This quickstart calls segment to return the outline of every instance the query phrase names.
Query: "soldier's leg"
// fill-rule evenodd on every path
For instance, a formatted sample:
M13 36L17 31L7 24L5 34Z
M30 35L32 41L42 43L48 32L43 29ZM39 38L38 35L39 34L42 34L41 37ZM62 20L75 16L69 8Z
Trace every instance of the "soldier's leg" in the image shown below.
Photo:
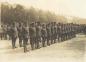
M24 52L27 52L27 43L28 39L26 37L23 42L24 46Z
M58 34L58 43L60 40L60 34Z
M42 37L42 46L45 47L45 44L44 37Z
M7 35L6 31L4 35L5 39L6 41L7 39Z
M64 32L62 36L62 41L64 41Z
M39 47L39 37L36 37L35 46L36 49L40 48Z
M22 44L22 40L19 36L19 43L20 47L24 46Z
M12 47L13 49L17 47L15 45L16 41L16 38L12 38Z
M60 34L58 34L57 39L59 43L60 40Z
M53 44L53 35L51 38L51 44Z
M40 38L38 36L37 45L37 49L41 47L39 47Z
M50 44L49 40L51 40L49 38L51 37L47 37L47 43L48 47Z
M65 40L67 40L67 33L65 33Z
M35 37L35 50L37 47L37 37Z
M61 43L63 39L63 34L61 34Z
M2 40L1 36L1 32L0 35L0 39Z
M1 33L1 41L3 38L3 33Z
M64 42L66 39L66 33L64 33Z
M12 47L14 50L14 39L12 37Z
M34 50L34 45L35 39L34 38L30 38L31 49Z
M54 34L54 43L56 43L57 36L58 35Z

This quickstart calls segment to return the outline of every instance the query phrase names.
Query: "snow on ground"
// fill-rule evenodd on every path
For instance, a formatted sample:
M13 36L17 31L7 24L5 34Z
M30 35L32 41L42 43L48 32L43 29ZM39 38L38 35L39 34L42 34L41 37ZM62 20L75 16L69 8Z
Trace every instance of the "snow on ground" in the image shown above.
M26 53L23 52L23 48L21 48L19 47L13 50L12 48L11 50L11 41L9 40L1 40L0 43L0 62L85 62L85 60L84 60L86 56L86 50L85 52L86 47L85 49L86 41L86 36L82 35L79 36L78 34L77 37L70 40L59 43L54 44L50 46L45 47L35 50L31 51L31 50ZM30 49L30 47L27 48Z

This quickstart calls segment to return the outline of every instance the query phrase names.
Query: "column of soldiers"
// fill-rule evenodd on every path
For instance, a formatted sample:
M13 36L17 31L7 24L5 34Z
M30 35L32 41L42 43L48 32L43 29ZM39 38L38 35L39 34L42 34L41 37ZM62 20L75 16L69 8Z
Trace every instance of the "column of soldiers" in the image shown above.
M30 24L28 27L27 23L19 23L18 27L15 23L11 24L11 26L7 26L8 28L7 29L7 33L9 36L9 37L12 41L12 48L15 49L16 47L16 41L18 37L19 41L19 45L20 47L24 47L24 52L27 52L28 50L27 45L28 47L28 43L30 43L31 49L31 50L38 49L42 47L44 47L49 46L58 42L63 42L63 41L71 39L75 37L76 35L77 34L81 32L84 32L85 34L86 30L86 29L83 28L86 28L86 25L82 25L70 23L64 23L66 24L53 22L45 23L37 22L34 22L30 23ZM28 41L29 40L31 41Z

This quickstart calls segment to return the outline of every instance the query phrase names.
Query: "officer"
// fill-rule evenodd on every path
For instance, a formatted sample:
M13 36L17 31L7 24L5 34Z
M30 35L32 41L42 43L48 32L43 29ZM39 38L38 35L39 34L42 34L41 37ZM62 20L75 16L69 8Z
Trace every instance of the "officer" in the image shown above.
M12 43L12 47L13 49L16 48L15 43L16 45L16 40L18 36L17 28L16 27L15 23L13 23L11 27L10 32Z
M23 26L22 28L22 23L19 23L18 31L19 43L20 47L24 46L23 45L23 37L22 33L23 29L22 30Z
M29 36L29 29L27 23L24 23L22 30L23 42L24 52L25 52L29 51L27 49L27 44Z
M44 23L42 26L41 32L42 42L42 46L45 47L46 35L47 37L46 33L47 35L46 29L46 25Z
M34 50L35 48L36 36L36 32L35 23L32 22L30 25L29 29L29 33L30 39L31 49Z
M39 43L41 42L41 26L40 22L36 22L36 41L35 46L36 44L36 49L39 49L40 47Z
M51 35L51 26L49 22L47 25L46 23L46 27L47 37L47 45L49 46L50 45Z

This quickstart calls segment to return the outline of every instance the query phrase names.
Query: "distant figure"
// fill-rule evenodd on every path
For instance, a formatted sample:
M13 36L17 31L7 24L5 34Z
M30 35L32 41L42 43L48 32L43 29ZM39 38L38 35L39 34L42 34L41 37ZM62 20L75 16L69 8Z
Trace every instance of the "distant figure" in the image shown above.
M37 22L36 25L36 41L35 46L36 44L36 49L39 49L40 47L39 43L41 42L41 26L40 22Z
M12 43L12 47L13 49L17 47L16 46L15 43L16 45L16 40L18 36L17 28L16 27L15 23L13 23L10 30L11 37Z
M24 52L25 52L29 51L27 50L27 46L29 35L29 29L27 24L25 23L23 26L22 31L23 29L22 34L23 38L23 42Z
M46 26L47 38L47 45L49 46L50 45L51 35L51 26L49 22Z
M30 39L31 49L34 50L36 45L35 46L36 40L36 31L35 24L32 22L30 25L29 29L29 33Z
M45 47L46 45L45 44L47 35L46 26L44 23L42 26L41 32L42 42L42 46Z
M23 33L22 35L23 31L23 28L22 23L19 23L19 25L17 29L18 29L18 31L19 43L20 47L23 47Z

